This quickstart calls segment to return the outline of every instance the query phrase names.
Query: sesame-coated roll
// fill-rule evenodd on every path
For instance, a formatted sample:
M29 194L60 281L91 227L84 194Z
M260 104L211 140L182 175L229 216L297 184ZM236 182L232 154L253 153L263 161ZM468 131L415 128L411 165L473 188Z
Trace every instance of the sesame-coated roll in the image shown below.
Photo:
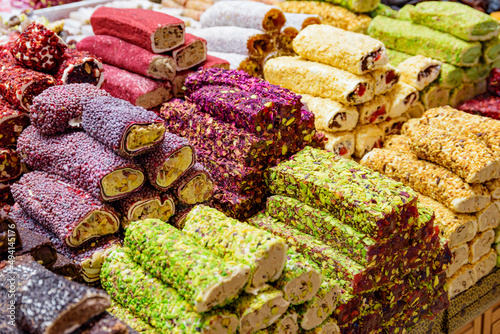
M0 100L0 147L10 147L16 145L17 139L25 127L26 128L29 124L29 118L28 113L18 110L14 108L8 103L1 99Z
M341 157L349 158L354 153L355 149L355 138L353 132L339 132L333 133L323 132L327 140L325 144L325 150L336 154Z
M32 172L23 176L21 180L12 186L12 192L15 199L25 211L69 246L75 247L92 238L114 233L119 229L119 219L111 208L94 199L90 194L70 184L63 178L43 172ZM61 201L63 195L65 199Z
M146 170L148 178L152 186L160 190L165 190L171 187L174 182L188 171L196 163L196 155L193 148L187 139L183 138L171 133L166 132L164 139L156 148L138 157L137 160L143 165Z
M307 104L309 110L314 113L315 119L315 129L332 132L343 131L350 131L355 127L358 122L359 114L355 107L342 104L333 100L329 99L312 96L307 94L302 94L302 102Z
M473 264L480 260L481 257L488 253L495 239L495 233L493 229L491 229L484 232L477 234L474 239L469 242L469 263Z
M476 276L476 272L473 270L472 265L465 265L458 270L452 277L447 280L449 298L452 298L473 286L477 281Z
M386 137L392 135L399 135L403 126L408 120L408 118L404 116L399 116L401 117L394 118L384 122L378 124L378 125L382 130L384 133L384 143Z
M88 83L100 88L104 81L104 69L103 64L100 59L99 59L87 52L83 51L79 51L72 49L68 49L65 53L62 61L57 70L57 72L54 76L58 85L77 83Z
M476 214L478 222L478 232L482 232L489 229L494 229L498 227L500 223L500 208L499 206L500 202L494 201L487 207Z
M112 97L96 97L83 104L82 117L82 127L88 135L99 141L120 155L126 158L131 158L152 149L163 141L165 130L165 125L163 120L155 113L134 105L127 101Z
M400 77L401 73L398 69L390 64L386 64L386 65L382 67L371 72L370 73L375 82L375 95L385 94L389 91L400 81Z
M408 137L403 135L391 135L385 138L383 148L386 149L396 151L402 153L412 153L411 150L410 141Z
M255 333L258 334L296 334L299 330L299 326L297 322L298 314L289 308L277 321L270 326Z
M175 181L172 187L176 195L177 200L181 203L187 205L191 205L208 201L211 197L214 189L213 181L209 172L205 169L201 163L197 163L191 168L185 174Z
M281 276L286 260L287 247L284 241L280 238L247 224L228 217L215 209L202 205L197 205L186 217L182 231L220 257L227 260L249 265L251 269L249 288L258 288L267 282L275 281Z
M373 149L382 147L384 138L384 131L376 125L372 124L367 124L355 128L353 132L355 139L355 145L356 145L354 153L355 157L361 158Z
M82 84L73 84L53 86L45 90L34 98L29 114L32 125L36 127L42 134L53 135L64 132L71 128L77 128L81 126L81 120L83 108L83 102L87 99L91 99L100 96L110 96L106 91L98 89L94 86L89 84L84 83Z
M110 253L103 266L101 274L102 286L114 299L119 301L123 306L150 323L161 332L170 333L235 333L238 324L235 314L216 312L199 313L173 286L166 284L155 278L133 259L134 250L123 248L119 248Z
M423 89L429 84L438 78L441 68L441 62L434 60L430 58L418 55L405 60L398 65L398 69L401 71L401 75L400 80L405 83L410 85L419 90L419 91Z
M373 99L369 101L362 104L356 106L359 113L359 125L372 124L380 123L385 121L389 117L390 113L391 101L386 95L378 95Z
M387 96L390 102L391 100L390 113L390 117L393 118L398 117L409 111L413 104L417 102L419 98L419 91L413 87L404 83L399 82L388 92Z
M490 249L490 251L486 254L477 262L473 265L473 270L474 270L476 274L476 278L479 282L479 280L487 275L495 268L497 260L497 254L495 250L494 249Z
M329 25L311 25L299 32L298 36L294 39L293 44L294 51L304 59L322 63L328 65L345 70L353 74L362 75L382 67L387 64L388 60L383 43L368 36L343 30Z
M336 321L333 317L331 317L326 320L320 325L310 330L305 332L305 333L310 334L339 334L341 333Z
M125 245L131 249L130 254L133 260L141 264L143 268L174 288L191 304L196 312L205 312L216 306L223 306L236 299L247 283L251 269L246 265L223 260L174 227L157 220L149 219L134 222L128 227L125 233ZM162 254L159 258L158 254Z
M469 263L469 248L467 243L465 243L450 249L452 256L452 260L447 269L446 270L446 277L451 277L463 266Z
M210 206L215 208L232 218L242 221L255 214L265 206L264 194L258 193L247 195L236 194L219 187L215 186L213 197L209 203Z
M132 161L120 157L106 147L83 132L73 132L51 137L43 135L35 127L29 126L18 139L18 150L25 163L34 170L38 170L59 175L67 179L96 198L108 201L123 197L141 187L145 181L145 177L141 167Z
M500 160L483 144L475 140L462 136L453 135L444 130L437 129L420 122L417 118L409 121L403 126L402 133L410 139L410 145L414 153L420 158L437 164L447 168L461 177L468 183L482 183L500 177Z
M0 182L4 183L4 182L16 179L23 173L23 167L21 163L21 160L15 150L7 148L0 148Z

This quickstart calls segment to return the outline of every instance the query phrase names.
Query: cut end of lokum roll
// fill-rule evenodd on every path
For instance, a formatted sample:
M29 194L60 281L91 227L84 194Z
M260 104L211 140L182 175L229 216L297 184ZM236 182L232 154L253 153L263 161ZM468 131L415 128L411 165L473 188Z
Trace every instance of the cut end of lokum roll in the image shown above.
M495 233L493 230L489 230L477 235L470 243L469 246L470 249L469 254L469 263L475 263L481 259L484 255L488 253L495 239Z
M374 51L363 57L361 64L361 70L363 73L380 67L385 65L388 63L388 59L387 54L385 50L385 46L380 48Z
M239 322L237 316L233 314L217 314L210 317L206 320L211 324L200 333L206 334L229 334L236 333L238 326Z
M485 164L483 168L476 172L471 174L466 180L469 183L483 183L500 177L500 160L494 160Z
M151 37L151 43L152 51L156 53L162 53L171 50L184 42L184 27L180 25L171 25L157 29Z
M306 330L310 330L320 325L332 314L339 299L340 294L340 290L338 285L331 287L327 293L323 295L319 298L315 300L313 305L309 305L306 313L302 315L302 320L300 324L301 327Z
M59 68L58 72L55 76L58 85L66 84L85 83L92 84L99 89L104 81L104 70L102 62L87 52L72 50L66 53L64 61Z
M457 198L452 200L452 207L455 212L466 213L473 213L481 210L485 208L490 202L490 196L486 194L478 194L472 197L464 198Z
M411 106L405 115L407 115L407 118L418 118L422 117L422 116L425 111L425 109L423 105L420 101L417 101Z
M100 236L115 233L119 229L120 223L115 215L103 210L97 210L90 213L84 218L81 221L73 231L72 235L67 237L66 240L67 245L71 247L76 247L88 240Z
M401 116L379 124L380 128L384 131L384 135L386 136L393 135L399 135L404 124L408 119L407 117Z
M324 323L317 327L311 330L306 332L306 333L315 334L340 334L341 332L339 327L336 322L333 318L329 318L331 319L327 319Z
M284 14L280 9L276 8L271 8L266 14L264 19L262 23L262 26L265 31L277 31L279 30L285 25L286 19Z
M466 220L460 225L451 233L449 237L449 241L450 247L455 247L461 244L469 241L473 239L476 234L478 230L478 226L477 221L472 215L470 218ZM460 217L467 217L464 215L460 215Z
M297 305L309 300L314 297L321 285L322 281L322 275L316 270L311 267L308 271L295 278L286 284L283 288L284 297L288 301L293 305Z
M37 80L30 81L21 87L21 92L17 93L17 97L20 102L21 107L26 110L29 110L31 105L34 98L40 94L45 90L50 87L54 85L55 81L52 77L46 76L42 78L37 78Z
M173 154L165 161L160 170L155 181L158 186L162 188L166 188L168 187L183 174L186 170L192 166L194 158L194 152L190 146L185 146Z
M419 94L418 90L411 86L401 82L396 84L392 90L388 94L389 99L393 102L390 108L390 117L393 118L398 117L407 112L410 108L419 98Z
M162 86L154 90L146 93L138 97L135 102L135 105L140 106L146 109L149 109L155 107L172 98L173 96L170 88Z
M460 268L468 263L468 259L469 249L467 244L465 243L453 249L451 249L452 257L452 261L449 265L446 271L446 276L448 277L452 277Z
M163 139L165 131L165 126L163 122L155 122L148 124L135 124L129 127L125 135L125 150L131 153L151 147Z
M486 208L477 214L478 228L479 232L485 231L489 229L493 229L499 226L500 222L500 210L499 206L500 202L494 202Z
M454 297L473 286L476 282L476 274L474 270L467 265L459 269L452 278L448 280L448 293L450 300Z
M269 246L266 252L264 257L258 260L255 270L252 276L252 286L257 287L261 286L267 282L271 281L276 281L280 277L286 262L288 248L281 239L275 239L275 242Z
M110 200L119 197L123 197L124 194L132 192L140 187L144 184L145 179L144 174L140 171L135 169L129 168L121 168L123 169L118 169L110 173L102 178L100 186L101 188L101 193L104 200Z
M172 58L168 57L162 57L158 56L151 61L147 70L148 74L156 78L163 79L174 79L176 72L175 66L176 66L175 62Z
M111 252L120 246L120 242L116 241L109 247L96 249L91 256L84 259L79 263L80 268L80 274L85 282L91 283L96 282L100 280L100 275L101 269L106 258Z
M262 297L265 302L264 304L258 304L257 307L251 309L240 318L240 333L250 334L262 329L266 328L278 320L286 311L289 305L289 304L283 297L282 293L275 293L272 288L270 292L265 293L270 295ZM255 296L257 299L259 296Z
M202 173L197 175L185 184L182 188L178 190L178 194L182 202L189 205L204 202L210 199L213 191L214 186L212 181L206 173Z
M497 254L495 250L491 249L487 254L482 257L479 261L473 268L476 274L476 280L478 281L482 278L489 274L494 268L496 266L497 258Z
M142 220L151 218L152 219L158 219L165 222L174 214L175 210L175 205L172 199L167 197L164 201L159 198L149 199L137 202L130 208L127 215L127 219L130 221Z
M353 132L345 132L329 133L325 132L324 134L327 139L327 141L325 145L325 149L330 152L332 152L341 157L349 157L354 154L355 148L355 138Z

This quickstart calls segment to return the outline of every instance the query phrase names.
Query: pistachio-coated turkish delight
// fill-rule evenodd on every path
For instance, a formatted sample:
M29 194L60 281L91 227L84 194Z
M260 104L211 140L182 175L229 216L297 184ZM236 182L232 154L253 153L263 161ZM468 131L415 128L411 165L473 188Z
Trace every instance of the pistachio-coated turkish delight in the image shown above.
M442 87L437 84L439 83L433 83L424 88L420 93L420 100L424 105L426 109L436 108L437 107L446 105L449 103L450 95L450 90Z
M419 97L419 91L414 87L409 85L402 82L398 82L387 94L388 97L391 102L390 109L390 117L393 118L398 117L409 111L414 104L418 101Z
M397 68L399 64L412 57L414 57L410 54L409 54L390 49L387 49L386 51L389 59L389 63L393 66Z
M493 63L499 60L500 58L500 37L496 37L491 39L484 42L483 43L483 57L487 64L488 63Z
M463 72L460 68L450 64L446 63L442 63L440 73L437 82L439 86L447 89L451 89L456 87L460 85L463 81Z
M236 298L248 281L250 269L247 265L226 262L174 227L158 220L150 219L141 221L132 222L126 231L124 244L132 250L130 254L133 260L139 263L149 272L174 288L193 306L196 312L204 312L216 306L227 304Z
M302 94L302 102L306 103L309 110L314 113L315 119L315 129L331 132L344 131L351 131L358 124L359 114L356 108L352 106L345 105L333 100L314 96L306 94Z
M111 307L107 309L107 313L108 312L118 318L126 324L132 329L139 333L148 334L157 334L160 332L157 330L144 320L134 314L128 309L120 305L119 303L112 299L111 302ZM131 332L130 334L136 334Z
M474 239L469 242L469 263L473 264L480 260L481 257L488 253L495 239L495 231L491 229L478 234L477 234Z

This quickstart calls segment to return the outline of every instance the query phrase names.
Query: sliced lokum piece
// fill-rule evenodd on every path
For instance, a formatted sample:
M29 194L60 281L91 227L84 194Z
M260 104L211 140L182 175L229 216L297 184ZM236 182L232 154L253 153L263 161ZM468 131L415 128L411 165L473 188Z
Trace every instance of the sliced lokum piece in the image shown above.
M469 244L465 243L461 245L451 249L452 256L452 260L450 264L446 270L446 277L452 277L460 268L468 263L469 263L469 250L468 245Z
M211 197L213 192L213 181L208 171L199 163L197 163L175 182L172 187L175 191L176 197L181 204L191 205L208 201Z
M305 332L305 333L310 334L340 334L340 330L335 319L331 317L326 320L320 325L310 330Z
M91 16L90 21L95 35L110 35L119 38L155 53L162 53L173 49L183 44L185 40L184 33L185 24L182 20L160 12L141 9L99 7Z
M355 138L353 132L334 132L336 133L320 132L326 137L327 141L325 144L325 150L334 153L338 156L348 158L354 153L355 147Z
M293 42L294 51L305 59L318 62L348 71L354 74L361 75L380 68L387 64L388 60L383 43L366 35L351 32L328 25L311 25L300 31L298 35Z
M497 261L497 254L495 250L494 249L490 249L490 251L486 254L481 257L479 261L474 264L473 269L475 271L476 275L476 280L480 281L479 280L487 275L495 268Z
M18 155L15 150L7 148L0 148L0 182L4 182L12 180L18 178L23 172L23 168L20 157Z
M171 51L171 55L175 62L175 69L178 71L186 70L200 64L206 60L207 54L207 41L200 37L195 36L191 34L185 34L185 40L184 44Z
M469 263L473 264L480 260L481 257L488 253L495 239L495 231L491 229L484 232L477 234L474 239L469 242Z
M294 311L288 310L274 323L270 326L255 333L258 334L296 334L299 330L299 326L297 322L298 315Z
M489 74L490 74L490 64L483 63L476 66L468 68L464 68L462 69L463 73L463 81L466 83L475 83L487 79Z
M387 96L391 102L390 111L390 117L393 118L398 117L409 111L413 104L417 102L419 98L419 94L418 90L411 86L401 82L399 82L388 92Z
M430 197L444 204L449 208L458 213L473 213L484 209L490 202L490 196L486 189L481 185L470 185L466 183L458 176L446 169L430 162L415 159L413 155L382 149L375 149L362 158L361 164L380 172L409 186L425 195Z
M196 312L204 312L216 306L227 304L235 299L245 286L249 278L250 270L249 266L224 261L174 227L160 221L152 219L133 222L126 230L125 245L131 249L131 256L133 260L141 264L143 268L174 288L193 306ZM159 258L157 254L163 254ZM175 266L175 270L170 269Z
M298 93L303 93L331 99L344 103L352 105L360 104L371 100L374 96L374 88L375 84L373 78L369 75L356 75L346 71L330 66L301 59L294 57L279 57L267 61L264 68L264 74L266 78L270 83L284 87Z
M370 73L375 82L375 95L384 94L389 91L399 82L401 73L397 68L389 64L382 67L371 72Z
M444 130L437 129L422 123L419 120L415 119L406 123L403 127L402 131L410 140L410 145L414 153L421 159L433 162L449 169L461 177L468 183L482 183L500 177L500 160L483 144L477 141L463 136L459 136L450 134Z
M171 56L154 53L143 48L127 42L116 37L103 35L89 36L77 43L77 49L81 51L86 51L102 59L102 61L113 66L127 70L131 72L157 79L164 79L173 80L176 74L175 61Z
M80 127L84 100L91 99L100 96L111 96L103 90L98 89L94 86L89 84L84 83L82 84L76 84L60 85L48 88L34 98L33 103L30 108L30 116L31 124L37 128L42 134L53 135L64 132L68 129Z
M451 278L449 278L447 282L448 286L448 293L450 299L473 286L477 281L476 276L476 272L473 270L471 265L465 265L458 270Z
M494 229L498 227L500 223L500 214L499 201L492 202L488 207L475 214L477 218L478 224L478 232L482 232L489 229Z
M384 138L384 131L376 125L372 124L367 124L355 128L353 132L355 139L355 148L354 155L359 158L361 158L373 149L382 147Z
M306 28L307 26L317 24L317 25L322 23L322 19L319 15L300 13L284 13L286 20L286 22L283 30L287 28L292 27L299 31Z
M389 116L391 112L390 108L392 101L387 96L383 95L378 95L373 99L364 103L356 106L359 113L359 125L374 124L384 122Z
M447 105L449 101L450 95L450 90L439 86L437 83L432 83L425 88L420 94L420 100L424 105L426 109L429 109Z
M10 147L16 145L17 139L25 127L26 128L29 124L29 118L28 114L22 111L17 110L1 99L0 100L0 147Z
M496 37L483 42L483 56L484 60L488 63L493 63L499 60L500 58L500 38Z
M464 101L468 100L475 95L474 89L474 85L470 84L462 84L450 90L450 95L448 103L450 106L457 107L463 103Z
M136 159L141 162L145 168L151 185L157 189L161 190L165 190L172 186L172 184L189 170L196 162L196 156L193 148L187 139L183 138L171 133L166 132L163 142L159 144L156 148L140 156Z
M110 253L103 266L101 274L101 283L103 287L115 300L119 300L122 305L141 317L162 332L175 333L182 329L182 333L235 333L238 324L237 319L233 314L215 311L201 314L191 305L183 297L179 291L155 278L137 263L133 261L133 256L128 254L136 251L119 248Z
M405 83L410 85L419 90L423 90L426 86L438 78L441 68L441 62L434 60L430 58L418 55L405 60L398 65L398 69L401 71L401 75L400 80Z
M234 26L246 28L250 28L272 32L279 31L285 25L286 19L284 14L279 8L261 3L251 3L244 1L232 1L228 3L215 3L201 15L200 20L202 27L229 26Z
M131 158L145 152L150 150L162 142L165 132L165 125L163 120L155 113L134 105L124 100L113 97L96 97L91 100L84 103L82 110L82 127L90 136L99 141L120 155L126 158Z
M399 116L401 117L394 118L384 122L378 124L378 125L382 130L384 133L384 143L386 137L392 135L399 135L403 126L408 120L408 118L404 116Z
M372 21L368 29L368 33L371 37L381 40L387 48L411 54L421 54L428 57L455 65L460 66L476 66L482 53L481 48L481 44L477 42L467 42L459 39L451 35L434 30L430 28L407 21L401 21L382 16L377 16Z
M492 199L496 199L494 200L500 199L500 179L496 179L498 180L492 180L485 183L485 185L490 193Z
M312 96L307 94L302 94L302 102L307 104L309 110L314 113L315 119L315 129L332 132L343 131L351 131L358 123L359 114L355 107L342 104L333 100L329 99Z
M101 88L113 96L128 101L134 105L143 107L147 109L155 107L170 99L172 96L171 86L169 82L163 81L159 81L149 78L106 64L104 64L104 69L106 73L106 80Z
M102 61L86 51L79 51L72 49L68 49L65 53L62 62L58 67L57 72L54 76L58 85L77 83L88 83L100 88L104 81L104 69Z
M32 22L19 36L12 44L10 49L11 53L16 59L19 64L27 68L42 72L49 73L56 69L59 64L62 60L67 46L64 42L58 35L41 24L37 22Z

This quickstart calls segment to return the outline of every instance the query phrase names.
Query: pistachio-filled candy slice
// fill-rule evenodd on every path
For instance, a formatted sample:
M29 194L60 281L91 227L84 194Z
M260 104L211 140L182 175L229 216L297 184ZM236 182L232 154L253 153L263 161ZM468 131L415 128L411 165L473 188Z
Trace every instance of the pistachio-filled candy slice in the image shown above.
M487 207L476 214L478 222L478 232L482 232L489 229L494 229L498 227L500 223L500 206L499 208L500 203L497 201L493 202Z
M326 136L327 141L325 144L325 150L336 154L341 157L349 158L354 153L355 147L355 138L353 132L344 131L346 132L337 132L333 133L325 132L320 132Z
M476 95L475 92L475 85L471 84L462 84L450 90L449 106L450 105L454 107L457 107L463 103L463 102L468 100Z
M495 234L494 230L490 229L477 235L469 244L469 263L473 264L480 260L481 257L488 253L495 239Z
M298 317L297 313L289 309L281 316L275 323L268 327L255 333L258 334L296 334L299 330L299 326L297 322Z
M196 163L189 171L176 181L173 187L175 190L177 199L182 203L186 205L191 205L204 202L211 198L214 186L211 176L201 163Z
M469 248L467 243L465 243L461 245L451 249L450 250L452 254L452 260L448 267L446 271L446 276L449 277L453 276L462 266L466 265L469 261Z

